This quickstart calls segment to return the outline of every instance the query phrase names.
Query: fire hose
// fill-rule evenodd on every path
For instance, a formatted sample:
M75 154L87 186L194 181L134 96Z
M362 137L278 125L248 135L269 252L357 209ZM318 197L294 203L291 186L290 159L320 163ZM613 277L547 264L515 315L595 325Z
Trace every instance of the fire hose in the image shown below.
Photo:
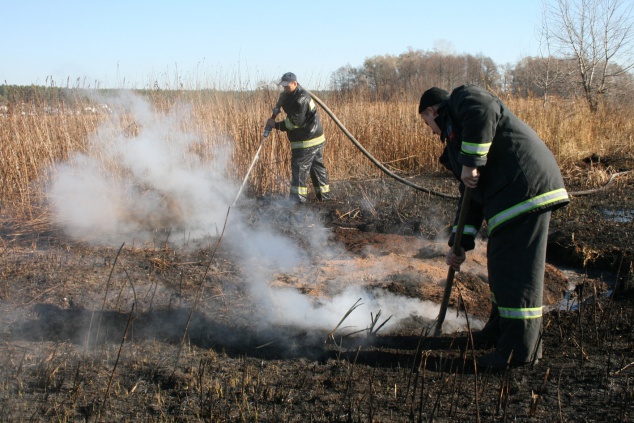
M332 119L335 123L350 140L372 163L389 176L406 185L417 190L433 195L445 198L454 199L459 199L459 197L457 196L436 191L417 185L395 174L388 169L368 152L343 125L334 114L315 94L303 87L302 87L322 108Z

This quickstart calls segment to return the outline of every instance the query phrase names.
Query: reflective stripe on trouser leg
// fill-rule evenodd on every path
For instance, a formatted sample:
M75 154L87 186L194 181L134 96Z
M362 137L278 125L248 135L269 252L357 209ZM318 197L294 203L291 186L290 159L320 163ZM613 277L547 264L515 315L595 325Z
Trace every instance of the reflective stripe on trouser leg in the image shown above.
M330 188L328 182L328 173L323 162L323 154L325 143L323 143L316 147L316 151L312 163L310 170L310 175L318 200L326 200L329 198Z
M542 322L542 311L543 289L548 229L551 212L547 210L542 212L530 213L499 229L488 241L487 256L490 288L494 295L499 316L501 335L497 344L497 351L508 357L512 350L514 359L523 362L530 361L533 357L541 359L541 345L539 341Z
M323 147L323 143L314 147L293 149L291 151L292 156L291 159L292 181L291 179L290 198L293 200L301 203L305 202L308 192L308 182L313 161L318 151Z

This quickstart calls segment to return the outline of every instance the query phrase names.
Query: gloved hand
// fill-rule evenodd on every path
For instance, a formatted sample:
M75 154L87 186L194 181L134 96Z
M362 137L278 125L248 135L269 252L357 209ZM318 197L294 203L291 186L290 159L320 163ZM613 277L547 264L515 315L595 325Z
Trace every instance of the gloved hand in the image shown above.
M271 129L275 128L276 121L273 119L271 118L267 120L266 127L270 128Z

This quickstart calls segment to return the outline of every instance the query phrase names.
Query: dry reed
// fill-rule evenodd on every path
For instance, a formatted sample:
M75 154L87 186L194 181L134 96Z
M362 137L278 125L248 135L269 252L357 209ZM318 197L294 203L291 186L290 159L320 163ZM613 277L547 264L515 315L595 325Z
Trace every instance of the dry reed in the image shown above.
M75 152L87 152L89 138L103 136L116 131L132 138L144 129L136 126L132 116L124 114L113 120L111 115L78 112L61 108L59 114L46 114L44 109L32 106L23 114L0 115L1 208L27 219L37 218L44 196L42 188L49 172ZM147 94L157 113L162 113L181 103L189 104L191 111L182 124L182 130L195 134L199 140L196 151L203 163L213 157L218 148L231 149L230 172L237 181L242 179L261 141L264 123L277 99L278 91L265 89L256 91L218 91L204 90L174 91L156 90ZM437 159L443 145L424 126L416 113L417 104L405 101L368 101L363 98L348 97L325 94L321 98L355 137L379 160L396 172L405 175L438 172L440 168ZM602 110L592 115L582 103L555 101L544 107L540 99L504 98L505 103L521 118L530 124L551 148L564 171L572 169L579 160L590 155L629 154L634 148L634 110ZM352 144L323 111L321 117L328 142L324 156L332 181L377 177L382 173ZM285 134L275 131L267 140L251 176L249 190L252 195L287 192L290 176L290 149Z

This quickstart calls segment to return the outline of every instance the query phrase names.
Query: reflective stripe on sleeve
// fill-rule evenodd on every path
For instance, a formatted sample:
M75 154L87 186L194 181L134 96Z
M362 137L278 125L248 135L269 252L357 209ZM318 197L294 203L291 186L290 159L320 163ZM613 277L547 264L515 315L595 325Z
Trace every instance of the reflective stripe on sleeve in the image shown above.
M299 126L295 126L287 116L284 121L285 126L288 130L292 130L300 128Z
M474 237L477 235L478 231L476 227L472 225L465 225L463 229L463 234L465 235L469 235ZM452 233L455 233L457 230L457 225L452 227Z
M497 226L519 215L543 206L568 199L568 195L565 189L561 188L532 198L516 205L497 214L488 220L488 233L490 234Z
M486 156L488 153L492 143L469 143L463 141L461 144L461 153L466 155L475 156Z

